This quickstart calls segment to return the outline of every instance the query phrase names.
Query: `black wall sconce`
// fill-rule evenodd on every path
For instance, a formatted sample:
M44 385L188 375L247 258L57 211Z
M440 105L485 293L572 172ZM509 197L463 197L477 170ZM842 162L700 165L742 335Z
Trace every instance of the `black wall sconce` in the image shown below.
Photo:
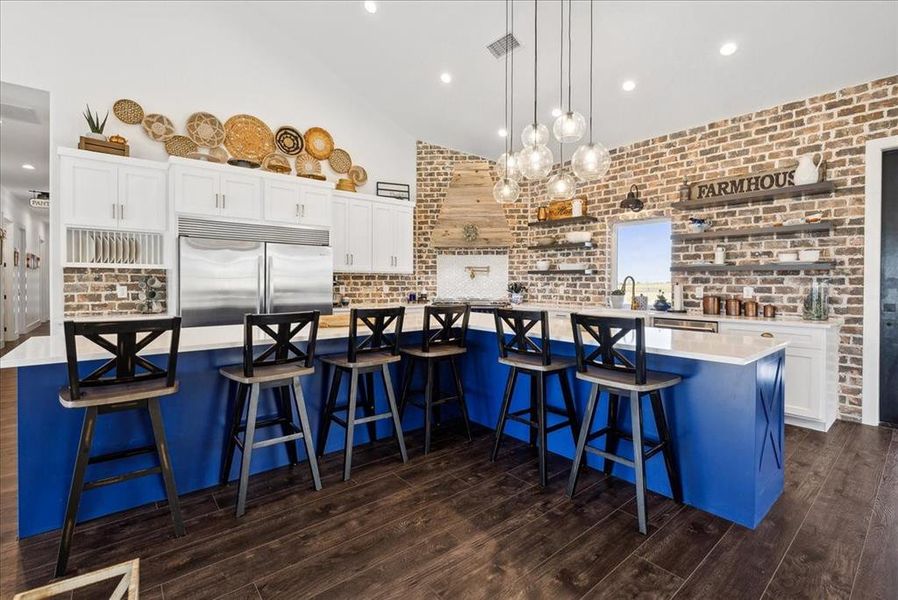
M630 188L625 199L620 204L620 208L633 211L634 212L640 212L644 207L644 202L640 199L638 187L634 183Z

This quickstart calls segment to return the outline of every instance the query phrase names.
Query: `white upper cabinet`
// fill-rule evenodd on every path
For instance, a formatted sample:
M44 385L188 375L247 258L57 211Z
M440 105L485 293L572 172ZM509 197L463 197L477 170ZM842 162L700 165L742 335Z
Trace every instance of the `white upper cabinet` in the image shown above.
M349 198L335 196L331 202L332 226L330 237L335 272L348 272L350 264L348 242L348 218Z
M411 273L413 262L413 206L407 202L401 202L368 195L334 192L332 203L333 222L331 232L335 272L390 273Z
M400 273L411 273L413 262L413 208L406 203L400 205L381 203L375 203L373 210L373 232L374 236L373 253L373 272Z
M330 227L332 222L331 205L331 189L312 187L305 183L284 178L284 182L270 179L265 180L264 192L265 220L276 221L285 223L321 227Z
M142 231L164 231L167 224L167 203L166 166L136 159L103 156L95 157L89 152L64 149L60 151L60 198L64 225L112 229L118 228Z
M413 271L413 265L414 243L413 237L414 231L414 210L412 205L395 208L395 256L396 258L394 267L397 272L411 274Z
M310 187L304 184L303 188L300 209L300 224L312 226L328 227L332 226L332 219L330 203L332 202L332 190L328 188Z
M222 174L220 181L220 215L230 217L244 219L261 219L262 197L262 180L257 176L240 175L242 174Z
M220 200L219 183L220 173L203 169L186 167L178 165L171 168L171 173L176 211L180 212L205 215L220 215Z

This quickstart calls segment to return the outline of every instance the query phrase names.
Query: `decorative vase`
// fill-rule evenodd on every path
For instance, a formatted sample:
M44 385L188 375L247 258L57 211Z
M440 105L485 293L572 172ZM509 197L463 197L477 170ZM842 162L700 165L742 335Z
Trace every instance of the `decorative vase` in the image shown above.
M580 198L575 198L571 201L572 213L572 217L579 217L583 216L583 200Z
M663 312L670 310L671 306L668 302L664 301L657 300L653 305L654 310L658 311Z
M829 280L824 278L816 278L812 281L811 288L805 297L803 305L803 318L806 320L821 321L827 320L829 315Z
M523 303L524 296L523 293L510 293L510 303L514 305L519 305Z
M539 206L537 213L537 221L546 221L548 218L548 209L544 206Z
M820 174L819 170L823 160L823 156L821 152L819 160L815 163L813 160L813 154L800 157L798 164L794 173L794 185L806 185L816 183L820 180Z

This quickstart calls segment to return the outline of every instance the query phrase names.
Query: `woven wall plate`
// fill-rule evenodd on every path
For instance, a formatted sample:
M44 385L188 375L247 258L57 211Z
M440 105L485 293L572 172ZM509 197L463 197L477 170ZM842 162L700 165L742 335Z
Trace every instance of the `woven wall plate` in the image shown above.
M304 136L305 146L305 151L311 156L319 160L324 160L329 158L334 148L334 142L330 133L319 127L314 127L307 130Z
M275 134L275 141L279 150L285 154L293 156L302 152L304 145L304 140L302 134L295 128L288 126L283 126L278 128Z
M348 152L342 149L338 148L333 150L328 160L331 169L340 174L344 174L348 172L352 165L352 161Z
M305 175L312 174L321 174L321 165L318 159L315 158L304 152L303 152L296 156L295 163L296 173Z
M113 105L113 113L118 119L124 123L133 125L140 124L144 118L144 110L137 102L129 99L118 99Z
M292 170L289 160L286 156L276 153L272 153L265 157L262 162L262 169L268 171L278 173L284 173L289 174Z
M165 141L165 148L169 155L174 156L185 157L192 153L197 151L198 147L196 143L188 137L181 135L174 135Z
M348 172L348 176L355 184L360 186L365 184L368 180L368 176L366 170L359 165L353 165Z
M306 174L302 173L297 173L298 178L299 177L316 180L321 181L326 181L326 177L321 174L310 173Z
M199 146L209 148L219 147L224 141L225 137L224 127L219 119L210 113L206 112L196 112L189 116L186 123L186 128L187 136Z
M225 163L229 157L227 153L222 147L215 147L217 148L202 149L192 152L187 155L187 158L209 162L218 163Z
M159 114L147 114L142 121L142 126L149 137L155 141L164 142L175 135L175 129L171 120L166 116Z
M224 127L226 132L224 145L232 157L258 163L266 156L275 151L274 136L269 127L259 119L250 115L241 114L233 116L226 121Z

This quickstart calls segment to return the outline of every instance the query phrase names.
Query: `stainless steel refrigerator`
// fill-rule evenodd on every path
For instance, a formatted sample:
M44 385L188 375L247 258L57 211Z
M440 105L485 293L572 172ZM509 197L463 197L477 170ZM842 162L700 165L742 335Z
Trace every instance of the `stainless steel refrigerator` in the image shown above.
M324 314L332 314L333 265L331 247L243 240L181 236L179 240L179 304L183 326L204 326L242 323L245 313L270 312L287 312L318 309Z

